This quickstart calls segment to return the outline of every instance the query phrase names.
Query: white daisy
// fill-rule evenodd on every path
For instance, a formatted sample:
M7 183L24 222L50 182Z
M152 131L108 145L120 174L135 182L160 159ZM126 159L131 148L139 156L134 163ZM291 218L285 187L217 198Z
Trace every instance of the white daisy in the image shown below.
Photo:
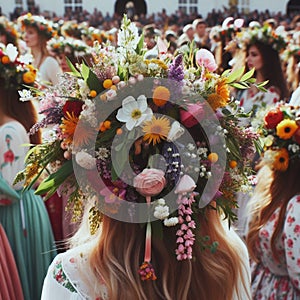
M122 108L118 110L116 118L121 122L125 122L126 123L126 127L128 130L132 130L133 128L138 126L142 124L144 121L151 120L153 115L152 109L148 108L147 102L147 98L143 95L140 95L137 99L137 101L134 97L130 96L129 96L124 99L122 103Z

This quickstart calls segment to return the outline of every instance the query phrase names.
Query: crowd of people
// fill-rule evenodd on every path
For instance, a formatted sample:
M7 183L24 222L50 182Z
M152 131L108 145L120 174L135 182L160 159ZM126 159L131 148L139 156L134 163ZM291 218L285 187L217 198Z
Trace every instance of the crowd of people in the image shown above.
M213 12L204 19L198 14L185 15L180 13L168 16L165 10L152 16L104 16L96 10L91 14L86 12L75 18L26 13L0 18L0 274L0 299L211 299L300 300L300 192L297 184L300 167L300 71L300 16L253 12L244 16L233 11ZM163 167L160 159L155 160L159 153L164 160ZM188 131L193 143L183 133Z

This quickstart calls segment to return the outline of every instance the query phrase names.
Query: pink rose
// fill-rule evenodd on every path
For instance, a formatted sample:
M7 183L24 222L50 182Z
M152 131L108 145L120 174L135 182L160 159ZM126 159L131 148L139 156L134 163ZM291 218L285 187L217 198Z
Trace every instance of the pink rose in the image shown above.
M188 128L192 127L200 122L199 121L198 119L202 120L204 116L204 111L202 105L198 103L191 103L187 105L187 110L180 110L180 118L182 123Z
M141 173L137 175L134 179L133 185L140 194L146 197L149 196L153 196L159 194L164 188L166 184L166 180L164 176L164 172L162 170L150 168L151 169L144 169Z
M199 66L202 66L206 68L210 72L214 72L217 68L218 67L215 60L214 56L209 50L202 48L203 49L199 49L196 53L196 61Z

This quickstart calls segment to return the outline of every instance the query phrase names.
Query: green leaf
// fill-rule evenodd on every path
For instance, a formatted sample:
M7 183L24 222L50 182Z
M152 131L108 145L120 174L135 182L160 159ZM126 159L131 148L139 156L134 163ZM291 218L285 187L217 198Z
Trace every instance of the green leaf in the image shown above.
M55 189L55 190L65 181L67 177L73 173L73 169L72 160L68 160L68 161L64 163L60 169L57 172L53 173L43 180L39 186L36 190L35 193L39 195L45 194L51 190Z
M80 73L75 67L69 59L67 56L66 59L67 64L74 75L74 76L79 77L81 77L81 74Z
M135 51L137 54L142 54L142 52L144 45L144 36L143 33L140 37L140 38Z
M227 78L227 83L231 83L235 81L243 75L245 68L246 67L243 67L235 71L232 71Z
M261 82L257 84L257 87L262 87L266 85L267 83L268 85L269 80L267 80L262 82Z
M238 89L246 89L250 87L247 85L242 84L244 83L233 83L229 84L233 87L234 87Z
M94 72L83 62L81 66L81 68L82 76L88 86L90 90L95 90L97 93L98 94L105 90L102 84Z
M240 81L244 82L242 81L246 81L249 80L254 74L255 70L254 68L252 69L243 75L240 80Z

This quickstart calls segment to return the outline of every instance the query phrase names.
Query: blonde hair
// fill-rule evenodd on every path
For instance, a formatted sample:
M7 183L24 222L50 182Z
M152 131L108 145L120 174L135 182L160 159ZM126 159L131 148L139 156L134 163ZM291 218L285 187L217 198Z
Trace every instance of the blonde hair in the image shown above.
M198 215L196 222L198 229L197 236L210 236L210 242L218 241L217 251L213 253L208 249L202 250L197 238L194 247L192 260L177 261L175 253L176 245L176 227L164 228L162 237L153 234L152 239L152 260L158 279L154 281L141 281L138 270L143 258L145 238L145 227L140 224L125 223L103 216L101 227L96 236L97 241L93 244L89 258L89 267L94 275L94 282L105 282L107 289L108 299L112 300L119 299L198 299L212 299L217 300L232 299L234 293L239 297L238 284L242 284L245 290L247 290L245 281L243 277L243 262L239 254L239 246L227 236L220 221L220 217L215 209L206 209L205 215ZM78 232L74 239L78 245ZM86 233L87 226L80 234Z
M276 242L280 235L283 229L287 204L293 196L300 193L300 189L298 181L298 175L300 171L300 165L299 160L289 164L287 171L283 172L271 170L263 161L258 165L260 169L258 173L258 183L256 187L252 198L249 202L249 208L248 213L251 217L248 227L248 233L246 237L246 241L250 257L255 261L259 263L259 255L257 252L257 241L259 237L259 231L268 221L276 209L279 209L279 214L275 229L271 238L271 249L275 259L279 258L276 247Z

